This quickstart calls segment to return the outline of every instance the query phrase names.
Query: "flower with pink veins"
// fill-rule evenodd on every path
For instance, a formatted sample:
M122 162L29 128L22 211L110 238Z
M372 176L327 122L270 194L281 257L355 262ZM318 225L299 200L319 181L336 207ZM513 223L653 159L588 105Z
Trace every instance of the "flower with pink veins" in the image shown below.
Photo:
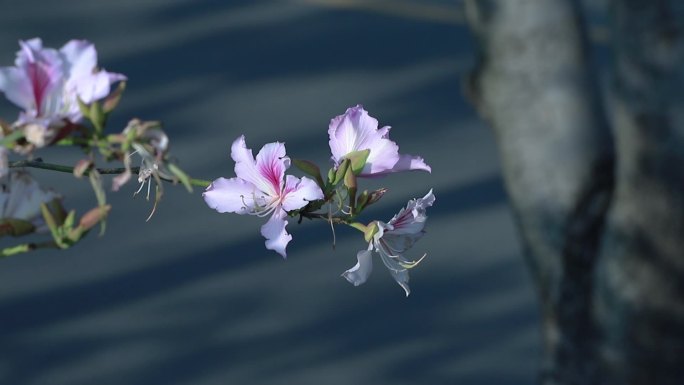
M44 48L41 39L35 38L30 40L19 42L21 49L17 54L14 67L0 67L0 89L11 102L24 109L19 116L18 124L29 124L32 130L27 136L28 140L39 146L44 144L45 138L53 135L55 129L63 126L65 119L75 124L83 118L78 104L79 97L86 105L108 96L112 83L127 79L124 75L106 72L97 68L97 53L93 44L84 40L72 40L65 44L59 51L51 48Z
M405 208L404 208L387 223L375 221L375 232L367 250L357 252L357 264L341 275L356 287L365 283L372 271L372 250L376 251L382 261L398 284L405 290L406 296L410 294L408 270L416 266L421 262L425 255L416 261L408 260L403 254L415 244L425 233L424 228L427 219L426 209L434 204L435 198L431 189L424 197L410 200Z
M346 109L346 113L332 119L329 126L329 143L332 155L336 168L347 155L355 151L370 150L366 163L359 176L376 176L400 171L419 170L431 172L431 167L424 162L423 157L399 154L397 144L389 139L389 125L378 129L378 121L374 118L369 116L367 111L360 105Z
M231 157L236 162L235 171L237 178L218 178L203 192L203 198L209 207L221 213L229 212L243 215L248 214L263 217L270 215L270 219L261 228L261 234L266 238L265 247L286 257L286 246L293 237L285 231L287 212L302 208L310 201L323 199L323 193L315 181L305 177L299 178L284 173L290 166L290 158L286 156L284 143L277 142L265 144L254 159L252 150L247 148L244 135L234 141L231 148Z

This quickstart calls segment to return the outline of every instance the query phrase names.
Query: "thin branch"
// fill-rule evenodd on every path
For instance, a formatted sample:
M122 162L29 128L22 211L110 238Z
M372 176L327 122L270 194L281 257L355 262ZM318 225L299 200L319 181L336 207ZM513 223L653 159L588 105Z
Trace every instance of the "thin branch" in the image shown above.
M19 168L24 167L41 169L69 173L73 174L74 169L73 167L39 161L22 160L20 161L15 161L9 162L9 168ZM103 175L107 174L112 175L121 174L125 172L126 168L97 168L96 170ZM208 187L212 182L204 180L191 178L190 183L195 186L202 187ZM139 173L139 167L131 167L131 173ZM175 180L164 178L160 178L167 182L177 182ZM89 171L85 171L84 175L89 175Z

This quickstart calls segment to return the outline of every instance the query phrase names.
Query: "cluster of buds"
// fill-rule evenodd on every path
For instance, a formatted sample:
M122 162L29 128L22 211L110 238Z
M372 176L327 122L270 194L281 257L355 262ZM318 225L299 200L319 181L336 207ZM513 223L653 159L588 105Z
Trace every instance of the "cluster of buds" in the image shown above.
M4 202L7 206L0 217L1 228L0 235L21 236L48 230L53 237L49 242L23 244L0 250L0 255L8 255L43 247L68 248L77 242L93 227L99 223L104 231L104 222L112 207L107 202L101 174L119 174L112 180L112 190L116 191L137 171L140 185L148 184L148 200L153 179L157 183L153 213L162 193L161 180L181 182L191 191L190 178L172 162L168 152L169 140L158 122L143 122L134 118L119 134L108 133L106 129L108 118L120 101L126 86L126 76L101 69L97 64L97 53L93 44L84 40L71 40L59 49L43 47L42 41L37 38L21 42L14 66L0 67L0 90L8 100L21 109L13 123L0 122L0 183L7 198ZM12 167L31 167L71 172L78 178L88 175L97 200L97 206L85 213L77 224L74 211L67 213L58 194L39 187L37 182L24 170L9 172ZM39 149L53 145L78 147L86 156L71 167L43 162L38 156ZM98 169L97 162L123 162L123 168ZM131 167L131 154L136 154L142 159L140 167ZM20 156L22 160L9 162L8 156ZM25 213L33 213L29 221ZM17 215L16 207L22 208Z
M217 178L202 195L209 207L221 213L235 213L270 217L261 228L266 248L286 257L286 246L293 238L286 230L289 217L323 219L332 225L343 224L361 231L368 245L367 249L359 252L357 264L341 275L355 286L363 284L371 273L373 252L377 253L396 281L409 296L408 270L418 265L424 256L416 260L408 260L404 255L424 233L427 207L432 205L435 199L431 189L424 197L412 200L389 222L375 220L365 224L358 221L364 210L381 199L388 189L359 191L358 178L377 177L396 172L419 170L430 172L430 168L421 157L400 154L397 144L389 139L389 127L378 128L378 121L358 104L331 120L328 131L332 165L324 179L320 168L313 162L287 157L284 143L277 142L265 144L255 157L242 136L233 141L230 154L235 163L235 178ZM298 177L284 174L292 164L311 177Z

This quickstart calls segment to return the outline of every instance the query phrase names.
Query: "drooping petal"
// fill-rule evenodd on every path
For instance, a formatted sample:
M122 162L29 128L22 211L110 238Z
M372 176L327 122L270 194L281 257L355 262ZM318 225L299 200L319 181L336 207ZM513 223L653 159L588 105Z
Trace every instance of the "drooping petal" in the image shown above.
M357 253L357 259L358 261L356 265L342 274L345 279L355 286L358 286L366 282L372 271L372 250L364 250Z
M376 251L378 251L380 255L382 261L388 269L390 273L399 285L403 288L405 292L407 297L410 293L410 289L408 284L409 278L408 269L402 266L398 257L389 255L382 249L376 247Z
M261 233L266 239L265 244L267 249L275 251L280 254L284 258L286 258L286 247L293 237L285 231L287 225L286 214L282 209L277 209L268 221L261 228Z
M395 172L408 171L419 170L426 171L431 173L431 167L425 163L423 158L419 156L414 156L405 154L399 156L399 159L395 165L390 169L385 172Z
M220 213L230 212L240 214L246 214L254 211L255 201L255 189L254 185L239 178L233 178L229 179L223 178L218 178L210 184L202 195L207 205Z
M240 135L233 143L231 147L231 157L236 162L235 167L235 172L238 178L240 178L253 184L258 190L267 194L273 197L279 195L279 190L275 191L271 183L262 173L257 166L251 149L247 148L244 135Z
M303 207L311 201L323 199L323 193L317 183L311 179L306 177L298 178L291 175L286 175L286 182L283 194L282 207L285 211L289 211L299 209Z
M401 270L399 271L389 270L390 273L397 283L404 289L407 298L410 294L410 288L408 284L409 280L409 275L408 270Z

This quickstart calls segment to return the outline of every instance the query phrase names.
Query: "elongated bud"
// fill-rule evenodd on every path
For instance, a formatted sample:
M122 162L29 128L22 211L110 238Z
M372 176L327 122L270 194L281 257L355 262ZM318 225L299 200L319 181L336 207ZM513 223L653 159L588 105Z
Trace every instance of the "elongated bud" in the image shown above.
M110 95L106 97L103 103L103 112L107 114L114 110L115 107L117 106L126 87L126 82L121 81L115 91L110 94Z
M36 230L35 226L30 222L18 219L9 218L5 218L0 221L0 237L6 235L10 235L15 237L24 235L32 233Z
M89 230L96 225L101 221L105 219L111 209L111 205L105 205L96 207L90 210L82 216L79 222L79 227L85 230Z
M370 205L377 202L378 201L383 197L388 190L387 188L381 188L379 189L374 191L369 194L369 198L367 204L366 202L366 206Z
M333 185L336 185L341 182L344 178L350 165L350 160L348 159L344 159L339 166L335 173L335 177L333 181L332 182Z
M82 159L78 161L74 167L73 173L75 177L80 178L82 177L87 170L91 167L93 163L91 160L87 159Z

